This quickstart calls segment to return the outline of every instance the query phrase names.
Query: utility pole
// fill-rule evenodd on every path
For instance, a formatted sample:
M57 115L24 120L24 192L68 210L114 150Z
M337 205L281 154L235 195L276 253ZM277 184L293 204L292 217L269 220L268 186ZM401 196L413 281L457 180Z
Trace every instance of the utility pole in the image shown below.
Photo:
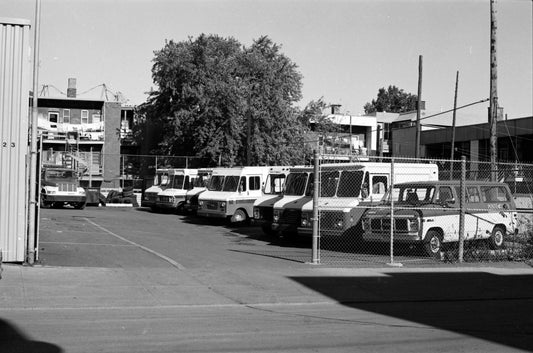
M450 167L450 180L453 179L454 160L455 140L456 117L457 103L458 85L459 75L459 71L457 71L456 76L455 90L454 99L453 118L452 125L452 135L451 146Z
M490 155L491 177L491 181L497 181L498 177L497 162L497 125L498 107L497 84L497 68L496 45L496 31L497 29L495 11L494 6L495 0L490 0L491 22L490 54L490 81L489 114L488 118L490 127Z
M251 166L251 158L252 160L251 153L251 144L252 124L252 115L250 107L248 107L247 116L247 136L246 157L246 164L247 166Z
M420 128L421 130L420 124L421 106L422 84L422 55L420 55L419 58L419 67L418 88L417 109L416 132L416 141L415 158L420 158L420 133L421 135Z

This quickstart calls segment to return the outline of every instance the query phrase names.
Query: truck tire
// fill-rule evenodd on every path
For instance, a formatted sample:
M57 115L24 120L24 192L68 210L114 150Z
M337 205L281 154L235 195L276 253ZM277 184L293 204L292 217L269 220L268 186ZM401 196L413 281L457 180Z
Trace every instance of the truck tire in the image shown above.
M499 226L495 226L490 237L489 237L488 241L490 249L495 250L503 248L504 244L504 239L505 231L503 227Z
M243 209L237 209L231 218L231 223L238 224L246 224L249 222L249 218L246 211Z
M426 235L423 246L425 252L428 256L436 258L440 258L440 253L442 249L443 245L442 240L442 235L438 231L434 230L429 230Z

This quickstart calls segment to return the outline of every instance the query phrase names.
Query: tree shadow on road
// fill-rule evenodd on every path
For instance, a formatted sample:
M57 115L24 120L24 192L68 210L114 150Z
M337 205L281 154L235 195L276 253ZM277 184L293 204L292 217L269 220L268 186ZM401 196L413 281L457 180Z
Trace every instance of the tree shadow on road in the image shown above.
M482 272L425 272L421 273L389 273L384 276L368 277L292 277L294 281L325 295L346 306L422 324L524 350L533 351L533 275L500 275Z
M0 318L0 352L5 353L62 353L63 351L61 348L53 344L45 342L35 341L29 339L17 328L12 324L6 320Z

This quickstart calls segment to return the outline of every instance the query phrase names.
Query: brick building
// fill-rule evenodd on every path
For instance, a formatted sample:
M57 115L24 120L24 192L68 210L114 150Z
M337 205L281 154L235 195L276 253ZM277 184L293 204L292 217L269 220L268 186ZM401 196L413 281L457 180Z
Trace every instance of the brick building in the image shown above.
M55 164L75 168L81 172L81 186L88 187L117 188L121 186L125 175L121 163L121 146L127 143L130 134L133 121L133 107L124 105L119 101L103 99L86 99L77 97L76 84L75 79L69 79L69 86L66 97L38 97L38 125L41 154L41 163L46 164Z

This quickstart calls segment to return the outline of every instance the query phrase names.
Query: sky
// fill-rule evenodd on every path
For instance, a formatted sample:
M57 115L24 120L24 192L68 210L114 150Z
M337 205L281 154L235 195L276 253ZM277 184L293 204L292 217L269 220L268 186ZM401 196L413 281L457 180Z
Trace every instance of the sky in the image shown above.
M394 85L408 93L418 94L419 58L422 57L422 97L429 113L453 109L456 75L459 71L457 107L487 99L490 91L490 0L41 0L41 12L39 85L49 85L49 97L67 91L68 78L76 78L79 97L102 98L102 83L113 92L121 92L132 106L146 101L146 92L155 87L151 75L154 52L163 48L166 40L183 41L204 33L234 38L247 47L264 34L281 46L281 51L295 63L303 77L303 98L299 103L300 108L321 97L328 103L341 105L341 112L354 115L364 114L364 104L375 99L380 88ZM533 116L533 2L529 0L499 0L495 3L497 27L498 102L509 119ZM34 21L36 0L0 0L0 16ZM465 119L470 123L486 122L488 102L462 109L457 117L459 126Z

